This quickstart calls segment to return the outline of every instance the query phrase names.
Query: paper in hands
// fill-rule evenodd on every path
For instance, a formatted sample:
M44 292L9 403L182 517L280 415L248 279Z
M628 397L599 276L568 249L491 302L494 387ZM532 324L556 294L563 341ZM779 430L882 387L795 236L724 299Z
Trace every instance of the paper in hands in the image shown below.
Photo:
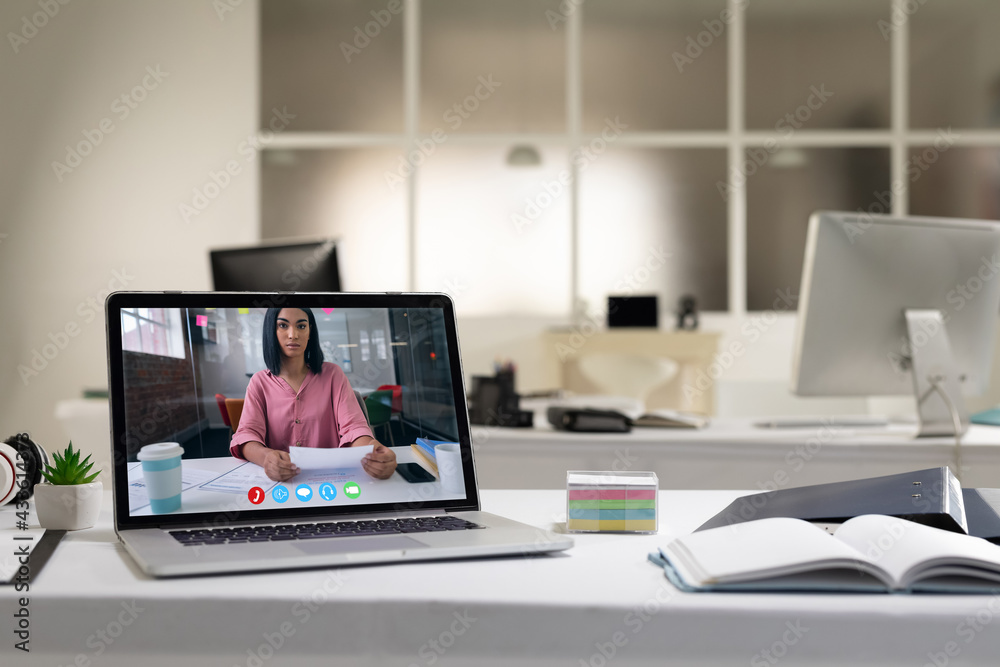
M362 468L361 460L365 456L373 452L374 446L366 446L331 448L317 448L290 446L288 451L292 463L303 471L354 468Z

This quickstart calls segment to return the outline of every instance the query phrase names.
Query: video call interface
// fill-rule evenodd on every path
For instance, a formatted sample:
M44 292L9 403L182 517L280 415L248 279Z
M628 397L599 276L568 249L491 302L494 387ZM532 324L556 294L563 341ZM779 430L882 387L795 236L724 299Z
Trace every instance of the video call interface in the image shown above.
M388 504L393 506L465 498L456 409L443 312L436 309L390 308L337 308L275 309L269 321L279 323L269 332L268 308L241 308L121 308L121 319L129 509L131 516ZM279 385L304 406L300 421L316 425L299 430L305 441L281 442L274 427L265 447L286 451L300 471L289 479L273 480L262 466L234 455L230 448L245 414L249 424L267 424L267 401L273 402L270 416L279 415L281 395L263 392L246 401L250 381L264 382L269 367L264 354L271 345L271 360L294 367L295 345L286 346L279 336L287 335L286 320L297 325L298 345L322 356L323 371L342 392L345 381L350 391L326 399L317 375L303 382L297 392L289 384ZM394 454L396 467L388 478L376 478L364 469L362 459L373 445L354 447L321 425L349 422L355 435L362 430ZM271 387L282 376L270 374Z

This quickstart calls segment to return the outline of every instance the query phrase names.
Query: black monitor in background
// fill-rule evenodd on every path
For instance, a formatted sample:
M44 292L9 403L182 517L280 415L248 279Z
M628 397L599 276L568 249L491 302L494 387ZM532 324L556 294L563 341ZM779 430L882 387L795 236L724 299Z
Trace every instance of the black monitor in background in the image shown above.
M342 292L334 239L275 245L263 245L210 251L214 291L275 291Z
M608 296L608 328L631 327L658 328L658 313L657 296Z

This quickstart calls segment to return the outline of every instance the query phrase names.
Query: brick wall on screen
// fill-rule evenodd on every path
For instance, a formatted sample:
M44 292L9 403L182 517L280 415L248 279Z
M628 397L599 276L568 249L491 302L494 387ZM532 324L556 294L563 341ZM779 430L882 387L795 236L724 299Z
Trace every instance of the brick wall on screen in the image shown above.
M123 355L127 443L128 456L131 461L143 445L163 441L199 422L199 417L190 358L180 359L172 357L126 351Z

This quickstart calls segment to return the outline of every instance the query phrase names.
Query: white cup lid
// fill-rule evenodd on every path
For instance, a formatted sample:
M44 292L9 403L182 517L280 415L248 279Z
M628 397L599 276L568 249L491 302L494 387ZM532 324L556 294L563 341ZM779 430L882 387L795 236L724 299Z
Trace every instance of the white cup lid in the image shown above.
M150 444L142 447L137 456L138 460L143 461L152 461L163 460L182 456L184 451L180 444L175 442L165 442Z

